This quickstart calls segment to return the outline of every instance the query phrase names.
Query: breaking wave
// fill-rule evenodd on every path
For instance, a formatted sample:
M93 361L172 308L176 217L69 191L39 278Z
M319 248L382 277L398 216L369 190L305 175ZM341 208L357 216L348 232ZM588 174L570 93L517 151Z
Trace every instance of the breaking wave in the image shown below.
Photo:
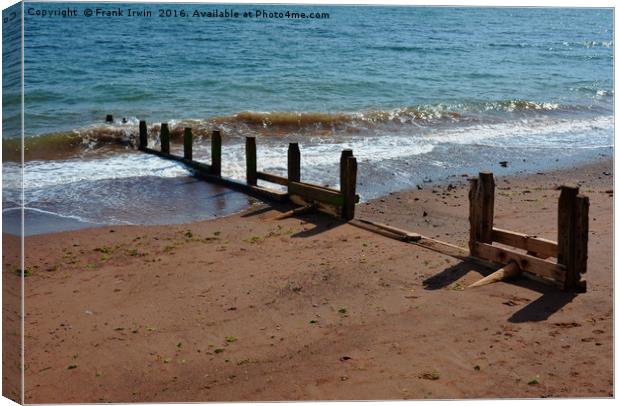
M168 121L172 143L182 142L184 127L191 127L197 143L209 136L214 129L222 129L227 137L304 135L317 136L336 136L340 134L362 134L386 129L395 131L438 126L456 128L472 124L502 122L558 112L580 112L588 107L522 100L506 100L490 102L445 103L398 108L390 110L371 110L360 112L325 113L321 112L261 112L247 111L202 119ZM138 141L138 118L132 117L117 122L96 124L73 130L24 137L24 160L44 160L65 159L77 156L95 155L120 149L135 149ZM20 161L21 139L3 139L3 159L10 161ZM157 145L161 123L152 123L148 128L150 144Z

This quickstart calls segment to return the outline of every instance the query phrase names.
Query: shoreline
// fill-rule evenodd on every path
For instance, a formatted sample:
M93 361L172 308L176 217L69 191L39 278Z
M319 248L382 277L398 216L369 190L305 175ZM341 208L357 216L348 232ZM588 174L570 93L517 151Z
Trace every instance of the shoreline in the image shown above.
M504 228L556 239L557 182L582 182L582 192L591 198L588 291L578 296L527 280L499 283L474 289L463 289L490 271L411 244L393 240L321 215L311 214L277 221L275 217L287 207L259 206L229 217L171 226L115 226L30 237L25 240L29 275L25 280L28 321L25 327L27 402L88 402L367 399L594 397L613 397L613 227L613 161L609 159L584 168L523 177L498 177L496 193L496 222ZM359 207L358 215L460 245L467 243L467 188L463 177L458 184L424 186L422 190L395 193ZM10 272L5 260L4 280L7 287L20 279ZM19 239L4 235L6 245Z
M59 233L77 230L86 230L100 228L118 227L123 224L94 223L86 220L79 220L74 216L63 216L35 208L31 209L27 208L26 211L36 212L37 221L47 221L47 223L36 228L34 232L26 233L26 236ZM176 225L176 226L189 225L199 222L226 218L250 211L257 205L270 204L257 199L247 198L248 203L244 206L240 201L244 195L237 192L208 183L204 187L207 191L199 191L210 200L212 195L220 199L221 191L228 191L233 197L233 201L228 204L234 205L233 209L222 209L216 206L210 209L226 213L222 215L211 213L214 218L208 218L190 221L181 220L168 223L142 224L125 224L129 226ZM415 191L442 187L449 185L460 185L467 184L466 179L470 176L474 176L478 173L454 173L428 181L424 180L408 188L399 190L366 200L362 199L358 207L359 212L368 213L363 207L375 205L393 196L411 193ZM613 167L613 155L599 153L598 158L592 158L575 166L563 166L544 171L536 169L528 170L524 169L513 172L501 166L499 162L493 164L500 173L494 173L496 177L525 178L539 174L569 173L603 165L610 161ZM154 178L161 183L180 183L187 179L196 179L191 176L177 178ZM3 223L11 227L18 220L8 216L3 219ZM19 234L2 231L8 235L18 236ZM197 214L192 214L188 217L201 217ZM219 207L227 205L218 201ZM511 164L508 160L507 164L510 168ZM42 230L50 230L46 232L39 232Z

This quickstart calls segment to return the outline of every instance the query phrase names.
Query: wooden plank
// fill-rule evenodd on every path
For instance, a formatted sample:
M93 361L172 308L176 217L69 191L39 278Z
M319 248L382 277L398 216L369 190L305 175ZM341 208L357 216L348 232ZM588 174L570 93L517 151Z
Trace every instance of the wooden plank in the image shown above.
M478 257L500 264L506 265L510 260L514 260L522 270L544 277L559 281L565 281L565 276L564 267L551 261L546 260L524 254L505 248L496 247L486 243L477 242L476 245L476 252Z
M146 149L148 145L148 137L147 126L146 121L142 120L139 123L139 149L142 150Z
M589 198L579 194L576 198L575 223L574 234L575 232L575 243L574 254L575 272L586 273L587 269L589 226ZM578 275L575 279L579 280Z
M341 217L340 207L322 203L310 200L298 195L292 195L288 195L289 200L295 204L302 206L313 205L316 210L334 217L339 218Z
M558 206L558 249L557 262L566 268L565 289L573 289L576 285L576 280L575 276L578 276L578 272L575 272L574 251L575 247L574 230L574 220L576 208L576 200L579 190L577 187L562 186Z
M257 164L256 145L256 141L255 137L246 137L246 144L245 148L246 156L246 180L248 185L257 185Z
M342 211L343 219L348 220L352 220L355 215L356 193L357 167L357 161L354 156L346 157L345 164L344 180L340 180L346 185L342 192L343 198L343 209Z
M493 228L492 237L492 241L522 249L529 251L542 258L555 257L557 256L557 243L553 241L524 234L501 229L497 228Z
M343 206L343 197L341 193L314 186L309 184L298 182L289 182L288 185L289 194L294 195L298 195L304 198L304 200L316 201L329 204L336 206Z
M192 159L192 151L193 137L191 128L187 127L184 130L184 158L191 161Z
M298 143L289 143L287 154L287 172L288 180L295 182L300 182L301 168L300 155L300 151Z
M148 148L145 148L144 152L156 155L166 159L177 161L182 163L193 169L195 176L209 182L222 185L259 198L278 201L286 201L288 198L288 194L254 185L250 185L231 179L212 174L212 170L210 165L194 161L188 160L182 157Z
M423 236L420 240L411 243L434 251L439 253L459 259L464 260L472 260L478 262L477 258L469 256L467 250L463 248L449 243Z
M382 223L364 219L359 219L359 222L367 224L377 228L385 230L393 234L401 236L403 240L410 241L416 241L421 239L423 237L419 234L415 233L402 229L388 225Z
M221 176L221 168L222 146L222 141L221 134L219 130L213 130L211 140L211 155L212 159L211 168L211 173L216 176Z
M285 177L280 176L267 173L258 171L257 174L257 178L262 180L281 185L287 186L288 184L288 179Z
M160 133L160 138L161 152L167 154L171 153L170 152L170 139L169 128L167 123L163 123L161 124Z

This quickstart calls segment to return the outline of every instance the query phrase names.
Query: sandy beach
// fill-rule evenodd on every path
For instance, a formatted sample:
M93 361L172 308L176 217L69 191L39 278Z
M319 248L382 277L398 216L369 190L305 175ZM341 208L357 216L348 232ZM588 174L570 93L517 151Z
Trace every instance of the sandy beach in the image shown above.
M578 184L591 201L588 288L585 294L564 293L527 279L463 290L490 270L313 213L279 221L275 217L289 207L257 205L238 215L188 225L107 227L27 237L25 402L247 401L260 400L594 397L613 397L612 352L612 249L613 160L609 159L571 170L496 179L496 225L556 240L558 184ZM452 182L422 185L422 189L397 193L360 205L356 217L376 220L466 247L468 232L466 174L454 176ZM5 285L17 276L4 266ZM14 243L14 236L4 235L5 244Z

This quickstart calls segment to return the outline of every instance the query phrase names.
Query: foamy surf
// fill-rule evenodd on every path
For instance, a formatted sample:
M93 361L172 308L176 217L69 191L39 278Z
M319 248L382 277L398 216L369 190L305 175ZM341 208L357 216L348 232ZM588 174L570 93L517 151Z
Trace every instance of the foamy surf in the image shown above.
M300 135L308 137L319 136L339 137L343 135L359 135L370 136L382 132L408 132L417 133L424 130L450 127L457 128L474 124L490 124L500 122L514 122L566 115L601 114L600 109L589 106L565 105L558 103L514 99L499 101L474 101L463 103L442 103L387 109L329 113L317 112L240 112L230 115L215 116L203 119L168 119L172 143L181 143L184 127L191 127L197 144L207 141L213 129L221 129L227 138L241 138L246 136L267 137L276 137ZM24 160L42 160L65 159L73 157L91 158L105 153L137 149L139 118L130 115L111 123L96 123L68 131L26 136L24 140ZM21 159L21 139L4 138L3 143L3 157L5 161L17 161ZM148 126L149 146L157 148L161 122L153 122Z

